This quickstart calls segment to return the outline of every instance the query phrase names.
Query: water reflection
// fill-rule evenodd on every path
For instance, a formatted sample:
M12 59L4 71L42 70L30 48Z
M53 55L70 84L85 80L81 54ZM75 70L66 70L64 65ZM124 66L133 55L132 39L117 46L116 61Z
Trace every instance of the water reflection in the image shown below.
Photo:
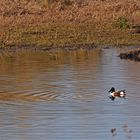
M139 139L139 133L140 125L139 121L140 117L139 103L140 95L138 92L140 88L139 84L140 80L139 69L140 65L139 63L120 60L117 56L119 50L112 49L106 50L96 49L98 50L86 51L73 51L69 52L65 51L47 52L26 51L2 53L0 55L0 117L0 139L19 140L30 140L34 139L47 140L79 140L104 139L108 140L113 138L110 132L115 129L117 133L115 136L116 139L128 139L125 134L126 131L122 131L122 125L127 124L133 131L130 138L135 139ZM115 102L109 100L107 91L113 86L117 89L121 89L125 88L127 95L126 100L116 99Z
M92 76L92 78L96 78L97 77L98 68L97 70L98 65L100 68L100 57L97 56L101 54L101 50L97 50L90 53L86 51L74 52L75 51L70 52L66 52L62 51L49 53L43 52L25 52L25 51L17 53L11 53L0 57L2 58L0 67L1 71L0 70L1 79L0 84L4 86L1 87L1 91L9 90L5 95L5 93L0 96L7 95L9 96L9 91L11 92L11 97L15 96L20 96L24 94L24 97L28 92L28 97L30 97L29 95L33 95L31 97L36 97L34 96L42 97L46 96L48 98L52 98L60 94L67 92L70 92L66 90L68 90L72 91L73 90L81 90L81 87L84 91L85 87L83 86L91 86L86 81L91 79L89 74L88 73L93 70L87 69L89 63L94 70ZM94 71L97 71L95 74L94 75ZM80 83L78 82L80 79Z

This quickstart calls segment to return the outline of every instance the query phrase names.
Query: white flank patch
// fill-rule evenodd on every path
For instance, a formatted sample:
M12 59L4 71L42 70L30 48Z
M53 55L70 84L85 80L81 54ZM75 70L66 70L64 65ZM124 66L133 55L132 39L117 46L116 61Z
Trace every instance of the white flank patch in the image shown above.
M120 96L123 97L124 96L124 92L120 92Z

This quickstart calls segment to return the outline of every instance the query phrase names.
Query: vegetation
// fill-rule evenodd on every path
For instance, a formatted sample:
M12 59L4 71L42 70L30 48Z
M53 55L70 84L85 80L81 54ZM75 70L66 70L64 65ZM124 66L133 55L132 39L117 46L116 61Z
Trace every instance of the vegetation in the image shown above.
M120 17L118 20L119 24L119 27L124 29L129 28L128 20L124 17Z
M2 44L4 45L1 47L38 47L44 49L52 47L60 47L71 46L75 47L75 45L84 45L86 46L88 44L103 45L132 45L139 44L139 38L140 36L136 34L131 34L130 35L129 30L114 29L112 25L101 26L97 26L90 24L77 24L79 25L73 24L43 24L36 26L32 26L21 28L13 28L8 30L4 32L3 37Z
M72 46L77 44L81 44L110 45L140 45L140 34L131 34L130 30L131 26L140 24L140 8L139 10L140 5L139 0L90 0L30 0L32 1L24 0L16 0L12 1L6 0L1 0L0 3L0 43L2 48L13 47L39 47L44 48L49 47L59 47Z

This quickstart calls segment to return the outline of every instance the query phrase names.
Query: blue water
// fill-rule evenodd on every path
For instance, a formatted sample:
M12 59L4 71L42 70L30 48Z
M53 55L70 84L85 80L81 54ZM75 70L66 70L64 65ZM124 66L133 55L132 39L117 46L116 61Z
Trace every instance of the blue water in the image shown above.
M117 56L121 50L117 49L95 49L97 50L83 51L64 51L46 52L26 51L3 53L0 56L1 61L0 62L0 140L94 140L139 140L140 136L140 92L140 75L139 71L140 67L140 63L126 60L122 60ZM116 98L115 101L111 101L108 97L108 91L113 86L117 89L125 89L127 94L126 99L122 99ZM112 133L111 129L116 128L116 131Z

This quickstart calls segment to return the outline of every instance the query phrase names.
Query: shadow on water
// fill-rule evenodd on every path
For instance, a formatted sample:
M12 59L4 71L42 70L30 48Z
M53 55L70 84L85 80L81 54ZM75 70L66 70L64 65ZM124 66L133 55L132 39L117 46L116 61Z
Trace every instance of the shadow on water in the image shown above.
M140 116L139 103L140 96L139 92L140 88L139 84L140 80L139 69L140 65L139 63L122 60L117 56L121 50L113 49L94 49L96 50L84 51L64 51L42 52L31 51L9 52L0 54L0 123L0 138L8 140L47 140L85 140L102 139L106 140L119 139L130 139L134 140L139 139L140 121L139 123ZM125 100L117 98L112 102L108 97L108 90L113 86L117 89L125 89L127 95Z

